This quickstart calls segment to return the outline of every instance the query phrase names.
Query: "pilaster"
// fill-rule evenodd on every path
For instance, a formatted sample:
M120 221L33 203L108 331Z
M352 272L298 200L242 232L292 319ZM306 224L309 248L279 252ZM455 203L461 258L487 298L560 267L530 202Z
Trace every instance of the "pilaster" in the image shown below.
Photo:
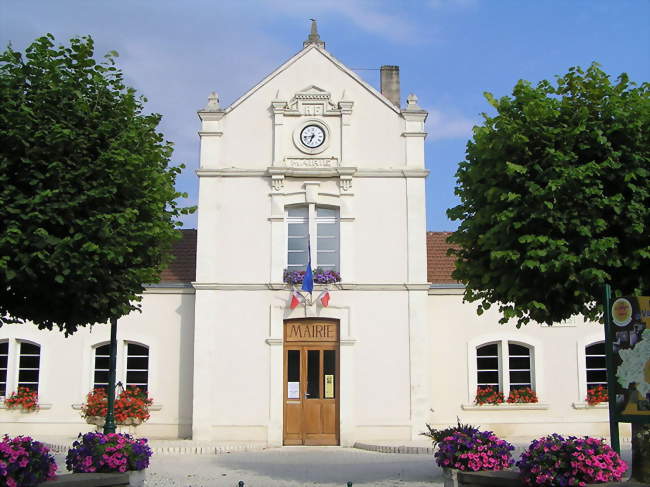
M410 94L407 98L407 107L401 112L405 121L404 128L402 135L405 139L406 155L406 166L409 168L425 168L424 149L424 142L427 134L424 130L424 126L428 113L417 104L417 96Z

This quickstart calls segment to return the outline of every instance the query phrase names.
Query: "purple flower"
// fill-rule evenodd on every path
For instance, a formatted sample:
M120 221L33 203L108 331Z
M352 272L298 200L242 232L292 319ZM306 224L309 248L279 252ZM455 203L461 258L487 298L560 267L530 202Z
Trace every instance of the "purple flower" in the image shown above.
M66 467L73 472L99 472L103 473L114 472L123 472L129 470L141 470L148 467L152 452L145 438L135 439L129 434L114 434L89 433L79 436L80 440L73 442L73 447L69 450L66 459Z
M523 482L529 486L565 486L584 485L588 483L602 483L620 480L627 469L627 465L614 450L602 440L588 437L579 438L572 436L565 438L557 434L553 434L533 441L517 462Z

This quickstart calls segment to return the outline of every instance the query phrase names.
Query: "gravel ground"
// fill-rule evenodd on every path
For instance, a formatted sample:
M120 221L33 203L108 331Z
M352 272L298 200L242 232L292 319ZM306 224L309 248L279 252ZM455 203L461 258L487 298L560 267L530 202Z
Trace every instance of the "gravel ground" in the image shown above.
M345 487L349 480L354 486L401 487L443 487L442 472L435 464L431 455L391 454L371 452L357 449L336 447L285 447L265 450L214 455L154 455L147 473L146 487L237 487L239 481L244 481L246 487L304 487L308 486ZM631 454L629 443L622 445L623 458L629 463ZM65 455L55 455L62 474L65 470ZM514 453L515 459L526 445L518 444Z
M145 482L146 487L237 487L239 481L245 481L245 487L302 487L306 486L345 487L350 480L354 486L361 485L383 487L403 486L410 487L439 487L443 485L440 469L435 465L431 456L425 455L390 454L377 453L348 448L330 447L285 447L254 452L241 452L217 455L154 455ZM65 468L64 455L57 455L57 463Z

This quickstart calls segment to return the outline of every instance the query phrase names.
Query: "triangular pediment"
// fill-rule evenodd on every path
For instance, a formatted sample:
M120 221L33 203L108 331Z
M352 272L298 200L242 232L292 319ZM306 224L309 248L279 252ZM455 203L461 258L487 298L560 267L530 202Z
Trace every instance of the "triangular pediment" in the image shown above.
M379 101L395 113L400 114L400 109L392 104L389 100L342 63L332 56L329 52L314 44L310 44L279 67L239 98L232 103L225 111L227 113L235 109L251 96L301 59L310 52L315 51L319 53L323 56L337 68L351 78ZM313 96L314 98L323 97L323 99L330 93L316 85L310 85L294 95L294 101L299 97L304 97Z

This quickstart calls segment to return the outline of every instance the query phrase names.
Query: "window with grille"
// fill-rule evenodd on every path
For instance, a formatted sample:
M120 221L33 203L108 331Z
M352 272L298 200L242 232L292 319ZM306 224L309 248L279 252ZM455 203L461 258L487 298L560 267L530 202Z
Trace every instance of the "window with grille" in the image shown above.
M7 376L8 368L9 348L9 344L6 340L5 342L0 342L0 397L3 397L7 395Z
M482 346L477 348L477 385L480 387L487 387L489 386L495 389L499 389L500 383L499 379L500 375L499 358L499 344L495 343Z
M605 351L605 341L594 343L585 348L587 390L600 385L606 387L607 387L607 373Z
M339 234L339 209L323 207L312 204L307 206L289 207L286 214L288 243L287 270L292 271L300 271L305 270L308 260L309 242L311 238L311 248L312 268L321 268L325 270L339 270L340 239Z
M110 352L110 344L95 347L94 376L94 381L93 388L105 388L108 386L109 378Z
M118 355L116 358L117 363L126 364L125 368L120 367L116 372L116 382L121 382L126 387L138 387L144 390L148 390L149 354L149 349L147 346L134 343L128 343L120 342L117 348ZM106 344L95 347L95 351L93 385L94 388L107 388L109 379L110 351L110 344ZM120 362L125 359L123 353L126 353L126 362Z
M35 391L38 391L39 381L40 355L40 346L38 345L26 342L18 342L19 352L18 380L17 387L25 387Z
M502 392L507 395L511 390L529 387L534 389L533 381L532 358L531 347L521 344L505 341L486 344L476 347L477 376L476 381L478 387L491 387Z
M127 343L127 350L126 373L126 387L138 387L141 389L146 391L148 387L149 351L148 347L142 345L131 343Z
M532 388L531 371L531 357L530 350L527 346L512 343L508 343L509 383L509 390L520 389L528 387Z

